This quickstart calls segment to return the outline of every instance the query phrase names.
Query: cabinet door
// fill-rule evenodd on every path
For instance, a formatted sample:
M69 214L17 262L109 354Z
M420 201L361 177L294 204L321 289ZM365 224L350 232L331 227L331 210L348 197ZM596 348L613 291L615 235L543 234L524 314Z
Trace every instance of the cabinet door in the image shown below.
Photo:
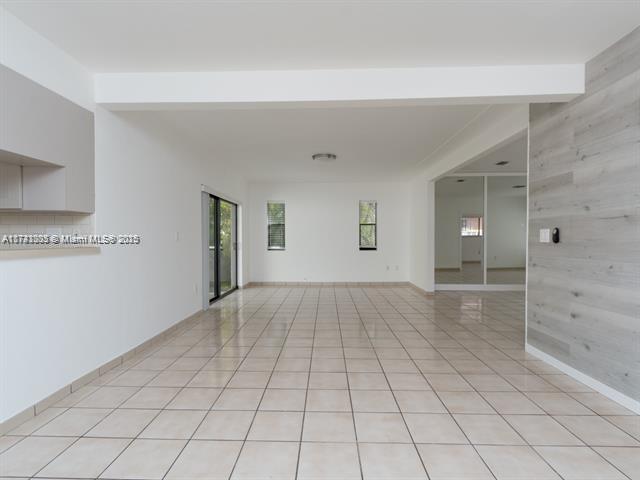
M0 163L0 209L22 209L22 174L20 165Z
M66 177L66 168L39 167L23 166L23 209L26 211L63 211L68 210L66 200L66 190L67 186Z

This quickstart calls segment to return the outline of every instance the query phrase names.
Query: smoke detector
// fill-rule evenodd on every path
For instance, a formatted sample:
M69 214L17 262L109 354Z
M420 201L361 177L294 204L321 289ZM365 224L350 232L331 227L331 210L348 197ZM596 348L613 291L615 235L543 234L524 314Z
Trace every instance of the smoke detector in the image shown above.
M312 160L316 161L327 162L335 161L337 159L337 155L330 153L317 153L312 155Z

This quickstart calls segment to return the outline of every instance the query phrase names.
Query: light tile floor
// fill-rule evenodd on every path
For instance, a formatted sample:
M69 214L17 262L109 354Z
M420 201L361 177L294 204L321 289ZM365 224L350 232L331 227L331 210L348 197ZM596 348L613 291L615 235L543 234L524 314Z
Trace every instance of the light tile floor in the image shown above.
M0 439L0 475L14 477L134 479L300 479L455 480L470 479L527 480L554 479L599 480L640 478L640 418L524 352L523 293L471 293L441 292L428 299L407 288L297 288L246 288L218 302L192 326L97 379Z

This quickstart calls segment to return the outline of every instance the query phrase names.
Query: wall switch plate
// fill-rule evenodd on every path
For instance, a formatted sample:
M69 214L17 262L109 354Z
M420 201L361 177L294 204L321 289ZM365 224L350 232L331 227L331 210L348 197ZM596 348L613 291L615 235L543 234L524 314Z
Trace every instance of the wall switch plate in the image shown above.
M539 232L539 239L540 243L550 243L550 229L546 228L547 229L540 229Z

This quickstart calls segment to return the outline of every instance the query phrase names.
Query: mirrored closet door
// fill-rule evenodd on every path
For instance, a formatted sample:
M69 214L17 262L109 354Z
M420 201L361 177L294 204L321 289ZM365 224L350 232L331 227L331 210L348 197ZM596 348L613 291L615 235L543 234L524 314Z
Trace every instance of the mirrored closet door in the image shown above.
M478 175L447 176L438 180L435 185L435 288L454 289L457 284L463 289L489 285L516 286L525 284L526 271L527 177L520 175Z

